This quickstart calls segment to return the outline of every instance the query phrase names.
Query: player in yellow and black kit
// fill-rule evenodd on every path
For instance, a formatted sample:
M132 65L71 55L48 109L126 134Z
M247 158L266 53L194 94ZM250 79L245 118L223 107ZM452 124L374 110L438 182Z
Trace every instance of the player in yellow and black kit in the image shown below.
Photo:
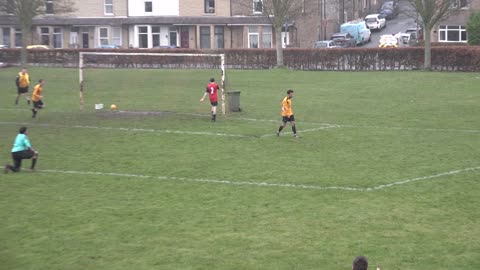
M32 96L33 105L32 114L33 112L32 118L35 118L37 113L40 108L41 110L44 106L44 104L42 100L43 97L42 94L44 83L44 82L41 78L38 83L35 87Z
M30 78L26 68L23 68L21 72L19 72L16 78L17 94L15 102L16 106L18 103L20 95L24 95L27 101L27 104L30 104L30 99L28 95L30 82Z
M295 139L296 138L298 138L295 125L295 120L292 108L292 103L291 98L292 100L294 91L290 89L287 92L287 96L283 99L282 104L281 114L282 116L282 123L279 128L276 134L277 138L280 134L280 133L285 126L287 122L290 122Z

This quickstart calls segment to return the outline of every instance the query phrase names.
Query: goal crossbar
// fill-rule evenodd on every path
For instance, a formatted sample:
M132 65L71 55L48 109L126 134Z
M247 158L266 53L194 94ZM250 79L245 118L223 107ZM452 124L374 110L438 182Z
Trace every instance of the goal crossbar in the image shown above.
M220 88L221 92L221 96L222 104L221 103L222 114L226 114L225 103L225 54L203 54L181 53L130 53L118 52L120 53L112 52L79 52L79 68L80 102L80 110L83 110L84 106L84 87L83 89L84 81L83 70L85 66L84 63L84 56L89 55L103 55L105 56L112 55L141 56L173 56L202 57L220 57L221 81Z

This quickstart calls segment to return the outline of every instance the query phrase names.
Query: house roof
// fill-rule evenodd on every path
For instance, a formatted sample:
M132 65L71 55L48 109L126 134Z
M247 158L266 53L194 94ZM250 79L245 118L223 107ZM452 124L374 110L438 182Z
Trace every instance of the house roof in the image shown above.
M227 25L272 25L268 18L261 16L234 16L230 17L224 16L174 16L130 17L120 17L106 18L102 17L96 18L90 18L47 16L42 17L38 17L33 20L33 25L90 25L127 25L150 24L188 25L208 24ZM18 21L15 16L5 15L0 16L0 25L18 25Z

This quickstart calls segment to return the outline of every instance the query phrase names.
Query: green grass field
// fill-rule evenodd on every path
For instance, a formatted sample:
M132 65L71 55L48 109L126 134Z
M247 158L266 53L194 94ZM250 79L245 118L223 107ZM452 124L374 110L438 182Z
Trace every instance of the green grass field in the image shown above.
M45 108L34 120L24 99L18 106L13 105L15 94L14 78L19 68L0 69L0 165L11 163L9 150L20 125L28 126L30 139L40 154L36 172L0 174L0 269L286 269L351 269L351 262L356 255L367 255L371 269L400 270L480 269L480 73L377 72L304 72L281 70L227 71L229 90L241 90L241 112L220 116L216 123L209 122L209 102L199 102L209 78L219 76L215 70L86 70L85 111L79 111L78 69L30 68L32 80L45 79ZM288 125L279 139L274 136L280 122L280 103L288 87L296 90L293 105L300 138L295 140ZM94 111L95 103L117 104L121 112ZM24 170L31 164L26 160Z

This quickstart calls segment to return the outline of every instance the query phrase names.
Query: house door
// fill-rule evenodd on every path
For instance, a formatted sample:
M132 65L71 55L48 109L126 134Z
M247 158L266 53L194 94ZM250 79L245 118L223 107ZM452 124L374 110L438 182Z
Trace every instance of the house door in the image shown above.
M82 32L82 48L89 48L89 34L88 32L84 32L83 34Z
M188 28L185 27L184 29L182 26L181 33L181 48L189 48L189 33Z

